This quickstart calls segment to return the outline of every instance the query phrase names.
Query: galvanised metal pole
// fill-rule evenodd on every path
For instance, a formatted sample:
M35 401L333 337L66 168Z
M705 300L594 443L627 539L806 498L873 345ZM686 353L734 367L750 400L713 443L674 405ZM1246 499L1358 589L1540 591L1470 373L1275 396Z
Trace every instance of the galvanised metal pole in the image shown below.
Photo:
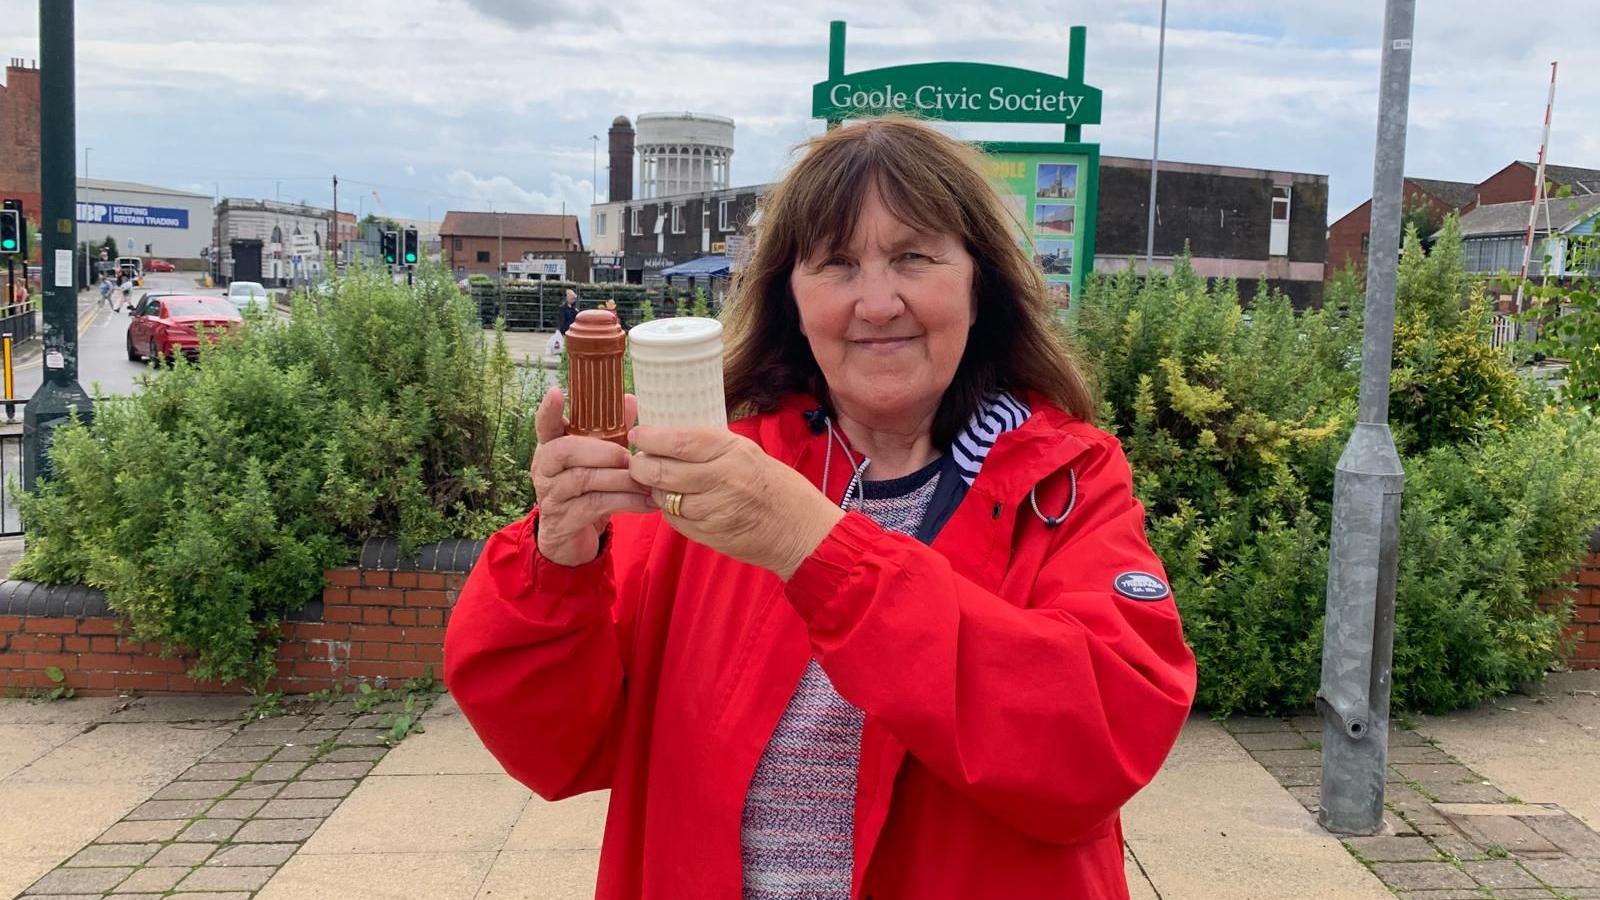
M1391 686L1395 593L1403 470L1387 422L1415 0L1386 0L1370 233L1359 413L1358 422L1336 468L1321 682L1316 702L1323 722L1320 821L1330 832L1373 835L1382 827Z
M1155 118L1151 167L1147 230L1147 245L1145 257L1147 277L1153 270L1153 259L1154 237L1157 215L1157 184L1159 153L1160 119L1164 72L1164 45L1167 9L1167 0L1162 0L1161 6L1158 51L1157 81L1155 103Z
M40 30L40 133L42 208L40 222L43 286L43 381L27 404L24 415L23 483L26 490L33 490L39 478L49 476L48 452L56 429L67 422L73 409L86 422L93 416L91 402L78 381L76 229L74 0L42 0L39 4Z

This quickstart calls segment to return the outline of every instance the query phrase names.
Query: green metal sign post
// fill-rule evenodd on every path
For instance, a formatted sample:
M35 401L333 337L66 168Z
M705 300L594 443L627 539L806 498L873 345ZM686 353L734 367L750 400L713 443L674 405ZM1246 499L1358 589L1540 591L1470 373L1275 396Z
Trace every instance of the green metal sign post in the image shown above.
M56 432L75 412L85 423L92 418L92 402L78 382L77 268L74 257L76 242L75 62L74 0L48 0L40 3L41 165L42 196L41 233L43 248L43 382L24 409L23 488L34 491L39 480L49 478L49 452Z
M1062 124L1064 142L979 142L979 146L991 158L990 178L1014 222L1017 239L1040 269L1061 317L1071 318L1093 263L1100 146L1081 142L1081 126L1101 122L1102 91L1084 82L1086 29L1080 25L1070 28L1067 77L1006 66L964 62L938 62L895 66L850 73L845 72L845 22L831 22L828 79L813 85L813 117L826 120L831 129L847 119L893 114L955 122Z

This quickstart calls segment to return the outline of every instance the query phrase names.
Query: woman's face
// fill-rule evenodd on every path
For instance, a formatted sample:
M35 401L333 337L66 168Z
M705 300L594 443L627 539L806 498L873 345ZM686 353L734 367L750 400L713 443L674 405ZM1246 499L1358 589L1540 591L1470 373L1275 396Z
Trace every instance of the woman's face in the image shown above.
M797 262L790 279L801 323L834 401L843 413L873 426L932 416L958 368L976 312L973 292L974 262L957 235L921 232L892 216L875 189L865 198L855 231L847 246L832 252L822 249Z

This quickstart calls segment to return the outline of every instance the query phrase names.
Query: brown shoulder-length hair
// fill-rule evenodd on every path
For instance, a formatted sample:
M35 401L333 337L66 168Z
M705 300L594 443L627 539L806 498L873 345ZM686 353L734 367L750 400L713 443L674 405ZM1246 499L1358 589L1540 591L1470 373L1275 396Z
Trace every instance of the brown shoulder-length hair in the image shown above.
M1081 420L1093 421L1094 395L1075 358L1056 336L1043 278L1014 239L1009 216L985 175L983 158L977 150L913 118L885 116L833 129L808 141L803 157L763 200L754 230L752 257L735 281L723 316L726 330L725 388L730 417L773 411L791 393L806 392L829 404L827 385L802 330L790 276L796 264L822 249L830 253L846 245L854 232L863 201L875 186L891 214L916 229L959 236L976 264L972 288L977 312L961 361L935 415L932 440L945 450L987 397L999 390L1037 392Z

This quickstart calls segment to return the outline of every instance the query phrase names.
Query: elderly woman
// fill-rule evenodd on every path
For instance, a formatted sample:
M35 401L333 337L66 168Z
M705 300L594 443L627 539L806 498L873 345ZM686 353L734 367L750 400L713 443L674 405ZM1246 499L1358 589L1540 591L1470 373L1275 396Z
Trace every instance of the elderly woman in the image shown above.
M1091 390L1052 329L1041 278L1021 251L973 150L920 123L886 117L819 136L767 200L753 256L729 305L726 387L731 430L634 429L635 455L614 444L562 434L561 394L553 390L538 409L539 446L531 470L540 506L490 540L459 599L446 641L446 681L481 738L509 773L549 800L610 788L597 894L606 898L1126 898L1119 807L1155 775L1183 724L1195 687L1195 667L1117 440L1093 427Z

